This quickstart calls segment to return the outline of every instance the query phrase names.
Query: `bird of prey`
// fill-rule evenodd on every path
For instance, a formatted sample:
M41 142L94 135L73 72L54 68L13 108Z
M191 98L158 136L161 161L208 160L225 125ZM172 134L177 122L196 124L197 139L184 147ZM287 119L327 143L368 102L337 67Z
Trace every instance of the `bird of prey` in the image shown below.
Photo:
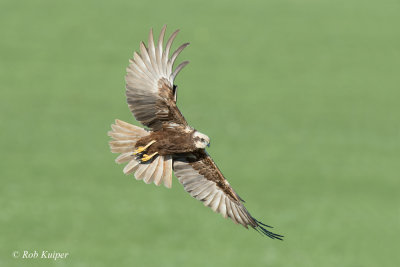
M174 62L178 56L189 43L182 44L170 57L171 46L179 31L175 31L169 38L164 48L164 40L166 25L161 30L157 44L154 41L152 29L149 34L148 47L141 41L140 46L140 54L135 52L127 69L126 82L126 96L129 107L135 118L148 129L141 128L117 119L108 133L113 140L109 142L112 153L122 153L114 160L118 163L128 162L122 171L126 174L133 174L137 180L142 180L146 183L164 184L169 189L172 185L172 172L174 172L179 181L191 196L201 201L212 210L232 219L237 224L241 224L246 228L250 227L271 238L282 240L282 236L268 231L265 227L271 227L253 218L244 206L243 201L230 185L205 149L210 143L210 138L189 125L176 105L177 97L177 87L174 83L176 76L189 62L185 61L173 69Z

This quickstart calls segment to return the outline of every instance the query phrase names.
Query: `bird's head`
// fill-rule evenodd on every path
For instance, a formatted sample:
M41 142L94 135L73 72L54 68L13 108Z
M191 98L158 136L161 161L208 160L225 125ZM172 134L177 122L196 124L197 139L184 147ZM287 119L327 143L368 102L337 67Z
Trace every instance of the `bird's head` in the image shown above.
M197 131L195 131L193 135L193 139L196 147L197 148L203 149L208 146L209 148L210 144L210 138L204 134L201 133Z

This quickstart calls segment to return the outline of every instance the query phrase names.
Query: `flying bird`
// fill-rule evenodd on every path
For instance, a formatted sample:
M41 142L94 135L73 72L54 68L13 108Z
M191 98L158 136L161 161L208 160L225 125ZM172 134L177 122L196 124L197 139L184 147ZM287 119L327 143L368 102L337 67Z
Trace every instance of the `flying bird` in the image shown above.
M210 143L210 138L189 125L176 105L177 97L177 87L174 83L176 76L189 62L185 61L180 64L173 70L173 66L178 56L189 43L185 43L180 46L170 56L170 50L173 42L179 31L175 31L169 38L164 48L164 38L167 26L163 26L157 44L154 41L152 29L149 34L148 47L141 41L140 46L140 54L135 52L127 69L126 82L126 94L128 106L136 119L148 129L141 128L117 119L111 126L113 130L107 133L113 140L109 142L112 153L122 153L114 160L119 164L128 162L122 171L126 174L133 174L137 180L142 180L148 184L153 183L157 185L163 184L170 189L172 185L172 172L174 172L179 181L191 196L201 201L215 212L221 213L224 218L230 217L236 224L241 224L246 228L250 227L271 238L282 240L283 236L269 231L265 227L271 227L253 218L243 204L244 202L230 185L205 149Z

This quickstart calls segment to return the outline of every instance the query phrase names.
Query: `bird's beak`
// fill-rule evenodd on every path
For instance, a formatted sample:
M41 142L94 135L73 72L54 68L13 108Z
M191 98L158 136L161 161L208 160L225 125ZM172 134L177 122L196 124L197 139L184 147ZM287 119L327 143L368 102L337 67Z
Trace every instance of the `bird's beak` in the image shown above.
M210 143L209 144L208 142L207 147L210 147Z

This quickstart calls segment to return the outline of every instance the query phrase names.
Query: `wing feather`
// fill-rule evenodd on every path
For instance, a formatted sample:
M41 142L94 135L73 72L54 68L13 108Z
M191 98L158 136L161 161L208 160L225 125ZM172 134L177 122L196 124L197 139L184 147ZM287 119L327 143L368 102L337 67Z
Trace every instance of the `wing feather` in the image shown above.
M146 81L149 77L147 75L141 68L138 64L138 63L134 61L134 59L130 59L129 61L130 65L126 68L127 73L134 74L126 77L137 77L138 79L142 79ZM136 51L134 54L134 58L135 58Z
M201 194L201 193L209 188L209 185L212 185L212 182L206 181L201 181L195 185L198 185L192 190L191 195L194 197L196 197Z
M216 195L217 191L214 186L211 190L210 194L207 197L204 202L205 207L206 206L210 206L210 204L211 204L213 200Z
M171 58L169 58L170 49L178 31L175 31L168 40L164 51L163 45L166 28L164 25L160 33L157 45L155 45L153 31L150 30L147 47L142 41L140 44L140 54L134 51L133 58L128 62L130 63L127 69L126 82L126 94L129 107L136 119L146 126L154 130L160 130L165 123L172 123L187 126L187 122L179 110L176 105L176 90L174 86L174 81L179 72L188 64L188 60L183 62L173 71L173 66L175 61L178 56L189 43L182 44L173 54Z
M226 198L225 202L226 200L227 211L228 217L230 217L237 225L238 223L238 221L236 220L232 210L231 203L231 202L229 198Z
M139 69L147 76L146 79L148 79L150 81L154 80L153 79L152 75L147 68L147 67L144 61L141 57L137 52L134 52L134 58L133 56L134 61L134 65L135 63Z
M232 211L234 215L237 222L241 224L245 227L247 228L247 226L241 218L237 209L237 207L234 203L232 206L231 204Z
M204 185L204 181L197 179L193 179L192 182L187 184L186 189L188 192L192 192L198 188L202 188Z
M171 47L174 40L179 32L179 30L176 30L170 37L167 42L165 50L165 52L162 58L165 68L167 72L167 76L169 76L171 74L171 70L168 69L168 61L170 50Z
M218 209L218 212L225 218L227 218L226 207L226 196L223 194L222 194L220 202Z
M173 73L172 73L171 77L174 79L184 67L188 64L189 64L189 61L185 61L181 63L180 63ZM176 96L175 98L175 103L176 101Z
M149 34L148 47L148 52L151 64L154 71L154 74L156 74L156 76L160 76L160 74L157 63L156 59L156 55L154 41L153 34L153 30L151 29Z
M197 195L196 198L197 199L201 201L205 201L206 198L211 194L212 190L212 189L215 185L211 182L208 186L205 186L204 190Z
M221 199L221 197L223 193L222 191L217 191L217 192L214 197L211 203L210 208L215 212L217 212L217 210L219 206Z
M142 41L140 44L140 49L143 62L145 65L147 70L153 70L153 71L149 71L150 78L155 79L157 78L157 74L155 73L154 72L153 68L150 57L147 51L147 49L144 43Z
M160 33L156 49L156 59L159 73L164 76L166 77L166 73L164 71L162 60L163 41L164 39L166 29L166 25L164 25Z
M203 202L205 206L209 206L214 212L218 212L225 218L229 217L236 223L243 225L246 228L250 227L266 235L271 238L282 240L283 236L270 232L263 227L266 225L253 218L244 206L243 201L232 188L226 180L214 162L204 150L196 152L176 155L174 157L173 167L175 174L185 190L191 194L191 196Z
M172 73L172 68L174 64L176 59L183 50L183 49L187 47L190 43L185 43L181 45L172 55L168 62L168 68Z

